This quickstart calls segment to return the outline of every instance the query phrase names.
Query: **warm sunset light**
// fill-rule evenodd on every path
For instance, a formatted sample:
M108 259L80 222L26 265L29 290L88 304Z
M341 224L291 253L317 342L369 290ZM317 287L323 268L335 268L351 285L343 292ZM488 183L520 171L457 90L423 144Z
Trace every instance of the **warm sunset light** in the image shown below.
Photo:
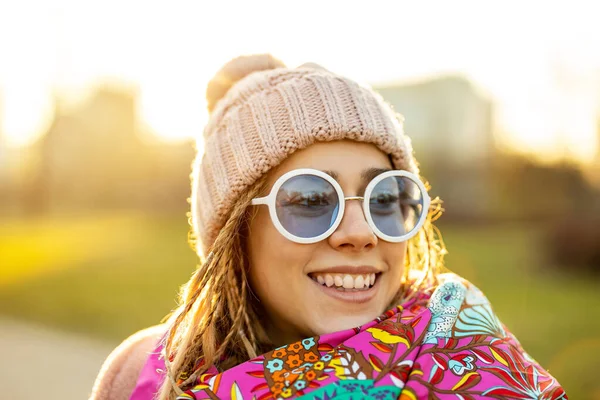
M308 4L286 11L282 3L270 2L261 7L294 14L293 20L272 19L267 11L251 19L245 18L258 4L243 2L237 4L185 2L166 8L144 2L127 2L112 8L109 4L61 0L49 5L40 1L33 8L29 2L5 3L0 6L0 68L1 127L9 144L19 146L31 143L48 128L55 96L82 98L90 88L107 80L118 81L137 87L139 112L145 125L165 140L178 140L199 135L206 119L204 89L208 80L224 61L238 54L266 51L274 54L290 65L314 61L360 81L375 83L410 81L440 74L462 73L496 103L495 126L500 144L515 150L551 159L566 157L588 162L595 157L600 86L600 53L589 50L600 48L600 33L594 28L597 23L591 2L570 2L568 11L561 6L547 3L544 7L519 5L519 15L502 2L493 7L473 1L460 1L461 5L441 3L385 2L374 8L351 8L336 2L318 2L319 14ZM325 19L324 15L339 15L335 20ZM227 15L225 23L213 15ZM331 51L333 41L338 48Z
M508 398L600 399L600 306L600 9L595 1L461 0L299 1L137 0L0 0L0 356L0 399L24 400L40 394L44 400L218 398L254 399L361 398ZM403 115L405 135L401 135L392 109Z

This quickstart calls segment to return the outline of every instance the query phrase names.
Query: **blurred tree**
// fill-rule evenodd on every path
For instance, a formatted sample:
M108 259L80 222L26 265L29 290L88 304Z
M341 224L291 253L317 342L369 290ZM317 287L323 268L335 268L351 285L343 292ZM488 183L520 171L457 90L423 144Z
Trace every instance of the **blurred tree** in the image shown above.
M495 208L499 214L507 218L526 220L542 220L555 221L566 214L583 216L597 209L599 198L598 190L591 186L585 178L580 168L566 162L554 165L540 165L521 156L504 154L498 157L495 163L493 177L496 192Z
M550 265L560 269L566 269L570 273L574 272L591 274L600 279L600 217L596 214L585 217L574 215L566 215L554 224L547 234L544 244L544 258Z

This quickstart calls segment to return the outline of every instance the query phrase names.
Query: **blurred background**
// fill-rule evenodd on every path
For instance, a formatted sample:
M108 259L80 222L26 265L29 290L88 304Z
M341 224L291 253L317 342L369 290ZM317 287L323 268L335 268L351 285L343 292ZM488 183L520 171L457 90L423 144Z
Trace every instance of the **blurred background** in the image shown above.
M58 0L51 2L0 2L0 356L1 398L30 399L32 390L45 388L48 399L85 399L104 358L122 340L139 329L158 323L175 305L176 292L196 267L196 257L187 242L189 182L195 137L200 137L207 116L204 92L208 80L227 60L242 54L270 52L292 67L310 61L374 87L406 118L405 126L433 195L442 197L446 211L439 224L449 251L446 266L480 286L501 318L520 340L526 350L563 384L572 399L600 399L600 203L600 34L595 4L583 1L530 2L422 1L380 1L355 5L349 2L186 2L82 1Z

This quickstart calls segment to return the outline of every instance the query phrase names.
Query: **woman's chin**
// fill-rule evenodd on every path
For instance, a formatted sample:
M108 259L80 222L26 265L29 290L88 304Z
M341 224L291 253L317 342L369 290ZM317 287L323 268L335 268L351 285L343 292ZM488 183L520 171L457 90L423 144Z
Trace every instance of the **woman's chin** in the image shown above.
M314 323L317 323L312 329L315 335L321 336L330 333L357 328L377 318L381 314L376 312L369 313L363 313L359 315L340 315L327 317L315 318ZM318 323L317 319L320 319L322 323Z

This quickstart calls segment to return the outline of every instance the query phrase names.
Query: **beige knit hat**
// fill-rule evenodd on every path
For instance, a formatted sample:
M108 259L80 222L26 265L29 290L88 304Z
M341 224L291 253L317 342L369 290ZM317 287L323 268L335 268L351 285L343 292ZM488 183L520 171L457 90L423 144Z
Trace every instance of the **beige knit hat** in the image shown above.
M261 176L280 163L291 154L316 142L347 139L374 144L391 158L394 168L407 170L418 175L418 164L414 158L410 140L403 132L403 116L394 113L390 106L374 91L353 81L330 72L315 64L306 64L297 68L286 68L282 62L269 55L254 55L234 58L220 70L209 84L207 90L208 107L211 114L204 131L204 155L198 154L193 164L191 206L193 230L200 242L198 248L199 255L206 254L229 216L236 199Z

